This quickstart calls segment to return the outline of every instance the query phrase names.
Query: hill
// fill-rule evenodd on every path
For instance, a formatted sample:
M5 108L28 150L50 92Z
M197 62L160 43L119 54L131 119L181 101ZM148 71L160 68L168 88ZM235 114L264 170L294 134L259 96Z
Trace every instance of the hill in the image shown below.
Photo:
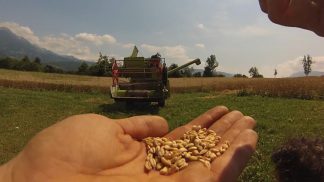
M324 74L324 72L318 71L313 71L308 75L311 76L323 76ZM304 77L305 76L304 72L300 71L300 72L293 73L290 77Z
M215 71L214 70L213 75L224 75L226 77L232 77L235 75L230 73L218 71ZM193 72L193 74L199 72L202 74L203 74L204 70L205 69L194 69Z
M0 27L0 57L12 57L20 59L25 56L27 56L31 59L35 59L35 57L39 57L43 64L47 64L55 66L60 68L66 71L76 71L82 62L82 60L72 57L73 56L60 55L45 49L31 43L22 37L16 35L9 29L4 27Z

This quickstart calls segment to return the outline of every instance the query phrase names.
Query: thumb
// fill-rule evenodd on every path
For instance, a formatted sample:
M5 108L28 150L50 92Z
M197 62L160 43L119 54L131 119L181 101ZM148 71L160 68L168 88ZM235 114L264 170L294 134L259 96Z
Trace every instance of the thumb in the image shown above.
M136 116L128 118L122 119L117 120L117 124L119 124L123 129L126 135L127 134L128 134L134 138L139 140L143 139L147 137L160 137L165 135L168 131L168 125L167 121L163 118L158 116Z

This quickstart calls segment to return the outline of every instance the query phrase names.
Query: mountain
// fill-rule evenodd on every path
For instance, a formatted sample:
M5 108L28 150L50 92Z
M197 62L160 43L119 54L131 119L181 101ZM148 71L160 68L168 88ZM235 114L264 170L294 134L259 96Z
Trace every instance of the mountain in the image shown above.
M76 71L82 62L82 60L75 58L71 56L60 55L45 49L32 44L28 41L22 37L16 35L9 29L4 27L0 27L0 57L12 57L20 59L25 56L28 56L32 61L36 57L40 58L42 64L47 64L55 66L60 68L66 71Z
M218 71L215 72L214 70L213 75L224 75L226 77L232 77L235 75L230 73ZM204 69L194 69L193 72L193 74L199 72L201 72L202 75L204 71Z
M324 74L323 70L322 72L320 71L313 71L308 75L311 76L323 76ZM300 71L300 72L293 73L290 77L301 77L305 76L304 72Z
M216 75L224 75L226 77L232 77L235 75L233 74L225 72L217 71L216 70ZM215 75L215 72L214 73Z

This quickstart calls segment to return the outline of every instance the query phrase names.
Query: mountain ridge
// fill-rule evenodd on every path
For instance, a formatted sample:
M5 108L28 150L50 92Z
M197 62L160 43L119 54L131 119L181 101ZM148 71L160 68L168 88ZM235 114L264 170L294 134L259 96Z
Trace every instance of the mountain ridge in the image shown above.
M215 70L217 71L214 70L213 73L214 76L219 75L224 75L226 77L233 77L234 75L235 74L219 71ZM194 73L200 72L201 74L202 75L204 71L204 69L193 69L193 74L196 74Z
M322 71L311 71L309 75L310 76L323 76L324 74L324 72ZM296 72L290 75L289 77L301 77L305 76L304 72L302 71L298 71L300 72Z
M47 64L58 67L66 71L76 71L81 64L84 60L78 59L72 56L58 54L46 49L33 44L24 38L13 33L9 28L5 27L0 27L0 57L13 57L19 59L25 56L27 56L32 60L39 56L43 64ZM85 62L90 63L86 61Z

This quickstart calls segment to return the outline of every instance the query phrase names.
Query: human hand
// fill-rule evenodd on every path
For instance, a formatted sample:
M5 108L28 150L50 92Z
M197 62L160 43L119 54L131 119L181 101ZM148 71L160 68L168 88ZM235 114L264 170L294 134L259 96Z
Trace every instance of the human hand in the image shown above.
M168 127L167 123L163 118L156 116L139 116L123 119L110 119L103 116L92 114L79 115L70 117L42 131L34 137L18 155L17 157L0 167L0 181L16 182L14 181L76 181L80 182L93 181L180 181L186 181L190 182L201 181L236 181L255 149L257 141L257 134L251 129L255 127L255 122L252 118L248 117L237 111L229 112L226 107L220 106L210 110L195 119L189 123L168 133ZM181 171L169 176L163 176L158 173L160 172L152 171L147 174L144 170L144 164L146 156L146 151L144 143L139 141L149 136L158 137L164 136L171 139L178 139L182 134L191 129L191 125L199 125L214 130L218 135L222 136L221 143L227 140L231 143L230 147L221 157L217 158L212 162L210 171L199 162L191 162L189 166Z
M324 0L259 0L260 6L263 12L268 14L269 18L272 22L286 26L297 27L303 28L314 32L320 36L324 36Z

